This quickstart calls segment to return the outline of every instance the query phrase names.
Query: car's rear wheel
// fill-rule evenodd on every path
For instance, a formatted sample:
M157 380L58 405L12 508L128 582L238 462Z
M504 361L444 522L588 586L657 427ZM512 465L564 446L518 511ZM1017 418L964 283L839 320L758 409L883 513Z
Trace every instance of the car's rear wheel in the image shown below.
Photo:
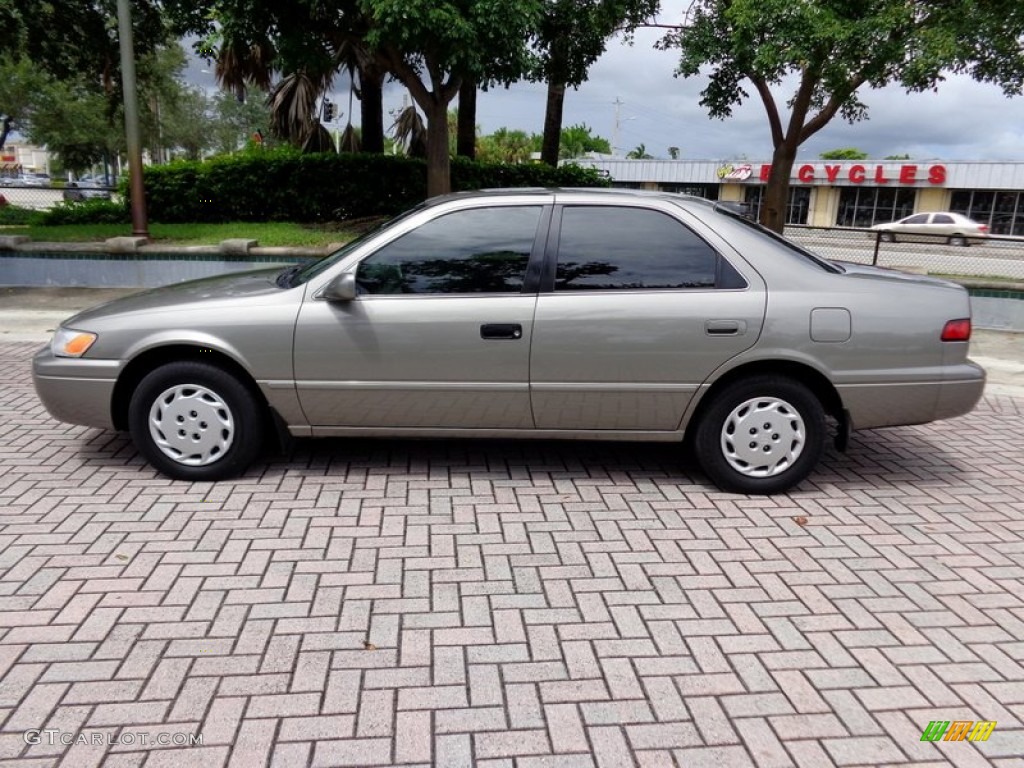
M791 379L774 376L759 376L730 384L715 396L698 423L694 442L699 463L715 484L724 490L752 494L772 494L789 490L808 476L817 464L824 451L826 432L825 414L821 402L805 385Z
M217 480L235 476L245 470L260 451L263 433L263 413L253 392L233 375L214 365L192 361L178 361L161 366L144 377L134 391L129 406L129 429L135 445L154 467L172 478L186 480Z
M963 247L967 247L969 243L968 239L962 235L953 235L948 238L948 244L952 246Z

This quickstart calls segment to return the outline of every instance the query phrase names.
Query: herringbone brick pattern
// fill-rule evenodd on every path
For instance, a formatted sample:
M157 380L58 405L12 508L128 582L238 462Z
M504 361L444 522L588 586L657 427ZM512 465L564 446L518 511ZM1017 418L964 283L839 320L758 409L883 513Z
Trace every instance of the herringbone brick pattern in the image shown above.
M415 766L698 766L1023 765L1024 725L1024 401L990 397L969 417L942 424L855 435L849 456L833 457L798 493L765 499L721 494L691 471L672 446L469 442L345 441L300 444L295 457L263 463L238 482L191 485L166 481L144 466L124 437L54 423L32 393L27 366L33 345L0 345L0 761L25 766ZM997 720L987 743L921 743L921 729L933 720ZM26 728L103 738L28 745ZM203 734L202 747L155 746L158 735Z

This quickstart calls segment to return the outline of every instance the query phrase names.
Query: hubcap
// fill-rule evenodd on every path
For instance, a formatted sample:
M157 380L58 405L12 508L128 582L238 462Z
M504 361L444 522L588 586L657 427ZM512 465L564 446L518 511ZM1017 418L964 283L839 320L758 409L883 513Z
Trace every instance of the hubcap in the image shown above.
M789 469L802 453L806 442L806 433L804 421L798 411L786 401L774 397L750 398L732 411L724 422L721 435L721 447L724 455L731 467L745 476L758 478L773 477Z
M163 454L179 464L190 466L205 466L215 462L223 457L233 442L235 426L231 412L224 400L214 392L202 386L193 384L183 384L169 388L156 398L151 408L149 418L149 428L152 439Z

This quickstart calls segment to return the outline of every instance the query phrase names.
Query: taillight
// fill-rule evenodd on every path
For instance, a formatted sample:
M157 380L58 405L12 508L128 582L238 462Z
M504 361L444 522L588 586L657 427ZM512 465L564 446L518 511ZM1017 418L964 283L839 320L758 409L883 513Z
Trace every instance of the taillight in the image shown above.
M970 318L949 320L944 326L941 337L941 341L969 341L971 334L971 322Z
M980 232L988 232L989 228L987 225L981 224L978 228Z

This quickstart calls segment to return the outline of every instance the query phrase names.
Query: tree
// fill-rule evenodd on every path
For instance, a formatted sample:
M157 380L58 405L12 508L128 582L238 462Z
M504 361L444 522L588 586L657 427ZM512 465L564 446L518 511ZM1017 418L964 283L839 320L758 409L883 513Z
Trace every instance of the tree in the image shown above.
M595 153L608 155L612 154L612 149L609 141L602 137L594 135L590 127L583 123L570 126L561 131L560 142L560 158L565 159L570 159L582 157L589 153Z
M534 137L521 130L512 130L502 126L491 135L480 137L477 157L483 162L510 163L516 164L528 161L534 149Z
M534 73L536 78L547 83L547 99L541 160L551 165L556 165L560 156L560 141L566 87L577 87L586 80L589 68L605 50L609 38L617 32L629 32L655 14L660 4L657 0L545 0L541 22L535 40L535 46L539 54L539 61Z
M625 155L629 159L653 159L653 156L647 153L645 144L642 143Z
M868 158L868 153L855 148L838 148L820 153L819 158L827 160L862 160Z
M448 106L457 94L464 78L470 77L478 81L512 82L527 70L528 52L526 42L538 23L541 0L364 0L363 7L370 26L365 42L380 54L388 69L407 89L427 119L427 192L429 197L450 192L450 166L448 136Z
M668 152L670 159L674 160L678 160L680 153L680 148L676 146L668 146Z
M48 80L33 97L32 118L23 127L28 138L34 143L46 146L66 170L80 172L88 169L105 158L116 155L124 149L124 131L111 130L111 116L107 113L108 103L105 97L83 79L77 80ZM123 115L119 109L114 114L114 122Z
M63 81L73 90L102 94L106 106L100 113L112 118L121 99L120 61L116 25L116 0L92 0L88 2L39 2L35 0L0 0L0 148L4 145L10 131L29 118L33 110L29 100L41 95L41 87L53 81ZM133 5L134 42L137 55L144 56L166 42L169 34L156 0L136 0ZM28 129L26 122L19 127Z
M223 91L218 91L210 98L210 109L214 116L210 134L211 148L220 153L233 152L246 145L253 135L257 133L269 139L269 128L270 116L269 107L263 99L247 98L240 100L233 94Z
M3 148L11 131L23 126L30 118L34 101L49 79L26 58L15 58L5 56L0 58L0 148Z
M947 72L966 73L977 79L999 83L1008 95L1019 94L1024 86L1024 53L1019 42L1024 26L1024 5L1017 0L946 0L939 2L896 0L817 0L808 3L789 0L694 0L687 25L668 34L658 45L681 50L678 76L708 76L701 101L713 118L725 118L748 97L746 85L755 89L766 111L774 150L762 211L762 224L782 232L792 170L799 146L825 127L837 115L852 123L864 118L868 109L857 95L862 86L876 88L895 82L912 91L935 88ZM795 82L795 91L787 99L776 94L788 82Z

